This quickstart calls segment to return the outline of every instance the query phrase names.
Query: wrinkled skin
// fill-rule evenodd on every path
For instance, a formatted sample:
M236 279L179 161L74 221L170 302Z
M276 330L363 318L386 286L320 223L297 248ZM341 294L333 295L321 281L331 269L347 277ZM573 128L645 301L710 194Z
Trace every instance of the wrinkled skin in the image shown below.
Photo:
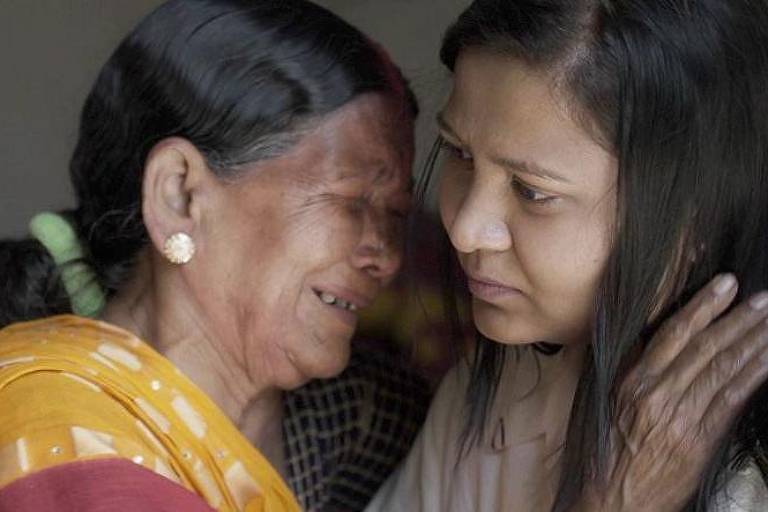
M590 483L576 511L635 511L676 512L682 509L698 487L701 475L715 449L751 395L768 376L768 294L762 293L739 305L726 315L718 318L730 305L736 296L737 284L733 276L725 275L716 278L658 331L640 361L628 374L621 386L614 428L612 452L605 481Z

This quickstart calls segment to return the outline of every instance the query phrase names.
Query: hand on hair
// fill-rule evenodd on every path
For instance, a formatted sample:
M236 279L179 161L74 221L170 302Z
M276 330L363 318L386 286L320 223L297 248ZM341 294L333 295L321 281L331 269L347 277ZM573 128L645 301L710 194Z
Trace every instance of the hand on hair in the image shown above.
M628 374L620 388L612 438L611 452L604 478L588 483L579 511L632 511L677 512L683 509L699 486L702 473L725 435L752 394L768 377L768 294L759 294L719 318L735 299L737 284L732 275L718 276L657 332L639 362Z

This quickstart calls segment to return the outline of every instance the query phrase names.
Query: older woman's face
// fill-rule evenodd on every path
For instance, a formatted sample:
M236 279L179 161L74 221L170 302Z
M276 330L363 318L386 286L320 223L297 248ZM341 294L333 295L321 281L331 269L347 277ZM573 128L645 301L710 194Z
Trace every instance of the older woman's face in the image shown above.
M350 339L355 329L358 315L394 277L400 266L405 219L409 210L413 136L413 121L391 100L378 95L364 95L330 116L285 156L256 165L245 177L228 186L209 228L205 249L205 276L200 276L197 295L216 323L215 329L236 343L228 348L237 352L253 375L275 381L284 388L296 386L311 378L332 376L342 370L348 361Z
M440 190L440 215L469 281L475 324L484 335L504 343L527 343L545 341L564 344L584 341L589 327L597 285L609 253L609 234L615 211L616 162L568 115L549 78L510 58L477 50L463 53L457 64L453 92L440 118L441 131L447 145Z

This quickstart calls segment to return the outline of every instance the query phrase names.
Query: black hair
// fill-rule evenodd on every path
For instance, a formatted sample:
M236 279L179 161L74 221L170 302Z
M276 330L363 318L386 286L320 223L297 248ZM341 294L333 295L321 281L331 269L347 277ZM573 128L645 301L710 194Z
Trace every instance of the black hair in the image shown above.
M768 287L768 51L768 3L742 0L476 0L465 10L445 35L440 59L452 71L461 52L473 47L506 55L548 74L574 110L573 114L596 140L614 154L618 160L617 218L611 254L596 298L590 350L574 401L563 459L562 479L555 510L568 511L580 494L587 477L600 469L607 455L610 428L617 392L623 373L660 325L717 273L733 272L741 283L737 301ZM731 470L749 458L764 464L768 442L768 387L760 388L714 456L686 510L706 511ZM485 423L488 404L495 398L503 355L498 343L481 338L473 361L467 400L467 430L476 432Z
M245 164L279 156L289 150L312 125L364 93L381 93L397 98L407 119L418 114L416 99L402 75L379 45L329 11L306 0L169 0L150 14L125 38L102 69L82 111L78 141L69 168L77 199L76 210L65 213L72 219L85 250L87 263L92 266L101 285L110 297L124 284L148 238L141 214L141 192L145 161L152 147L164 138L176 136L189 140L204 155L212 171L222 179L237 179ZM38 241L0 241L0 326L55 313L69 312L70 307L53 262Z

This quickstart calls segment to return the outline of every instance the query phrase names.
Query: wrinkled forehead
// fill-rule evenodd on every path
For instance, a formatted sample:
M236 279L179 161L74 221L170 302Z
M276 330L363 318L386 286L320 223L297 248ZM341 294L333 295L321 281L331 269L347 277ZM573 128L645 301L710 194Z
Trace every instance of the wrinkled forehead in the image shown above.
M313 134L306 140L308 152L314 152L317 158L334 162L329 172L335 177L343 177L364 173L372 173L376 175L399 175L405 172L410 172L414 149L414 120L409 114L401 109L398 102L381 95L365 95L346 105L319 124Z
M335 112L316 122L290 151L275 159L263 163L259 166L274 179L308 185L316 185L346 180L366 180L373 184L393 184L400 187L405 182L409 183L414 150L413 117L401 111L396 102L379 95L363 95Z

